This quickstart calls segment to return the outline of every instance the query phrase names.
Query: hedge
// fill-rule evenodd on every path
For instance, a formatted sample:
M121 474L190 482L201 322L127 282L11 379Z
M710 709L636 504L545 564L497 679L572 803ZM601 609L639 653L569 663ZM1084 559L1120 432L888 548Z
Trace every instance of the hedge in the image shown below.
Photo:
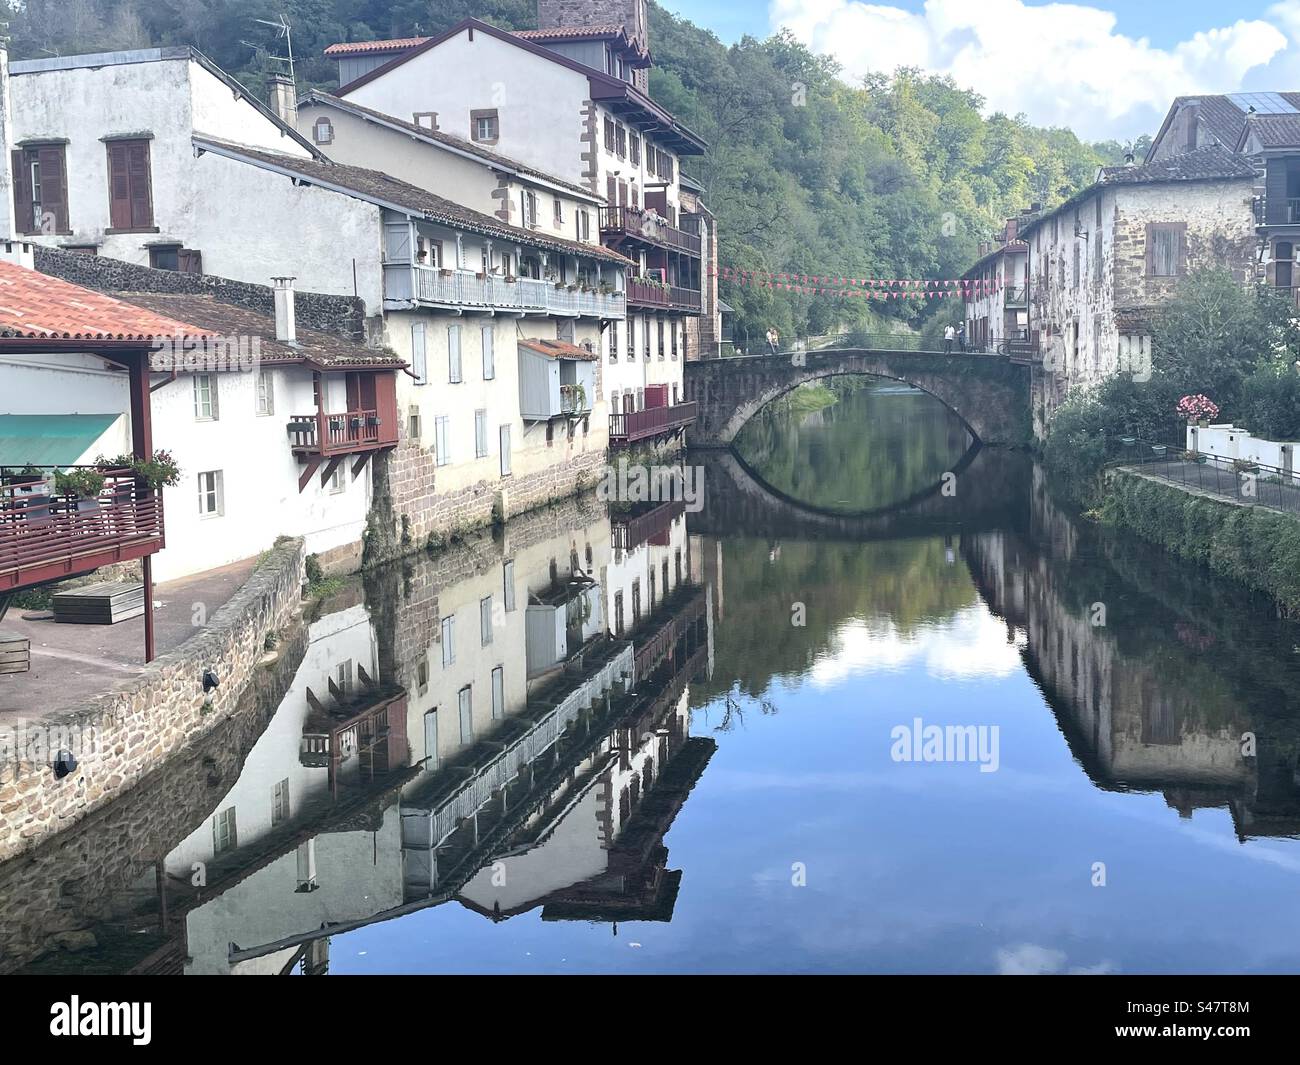
M1119 470L1110 472L1101 512L1105 521L1128 530L1186 560L1206 565L1213 571L1272 596L1288 615L1300 616L1300 519L1260 507L1246 507L1193 494L1183 489Z

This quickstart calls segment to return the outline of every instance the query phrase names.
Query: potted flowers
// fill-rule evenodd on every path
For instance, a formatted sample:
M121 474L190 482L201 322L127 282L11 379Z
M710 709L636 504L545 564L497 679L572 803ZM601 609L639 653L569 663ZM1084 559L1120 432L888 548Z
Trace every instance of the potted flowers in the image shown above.
M1195 422L1202 428L1207 427L1211 419L1215 418L1219 413L1219 407L1203 394L1184 395L1177 404L1177 413L1189 423Z
M55 491L56 495L70 497L75 501L75 510L79 512L97 511L99 507L98 497L104 486L106 479L104 474L97 469L88 467L75 467L66 472L56 471L54 477Z
M139 458L129 454L124 454L111 458L100 456L95 459L95 468L99 471L128 470L136 477L144 481L152 491L178 484L180 479L180 470L176 461L169 451L157 448L149 459Z

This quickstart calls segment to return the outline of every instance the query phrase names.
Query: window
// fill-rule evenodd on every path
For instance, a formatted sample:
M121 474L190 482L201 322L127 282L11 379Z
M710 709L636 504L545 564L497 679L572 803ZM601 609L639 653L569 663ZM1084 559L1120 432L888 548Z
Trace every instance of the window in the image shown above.
M521 225L526 228L538 228L538 206L535 192L527 190L521 190L520 196L521 200Z
M503 604L506 612L515 611L514 560L506 560L503 564Z
M499 427L500 476L504 477L512 474L511 463L511 425L504 424Z
M224 512L223 487L223 474L221 470L198 473L199 511L201 517L221 516Z
M449 383L458 383L462 382L461 359L461 327L457 325L450 325L447 330L448 338L448 351Z
M455 631L455 615L442 618L441 626L442 665L445 668L455 663L455 657L454 637Z
M489 595L480 599L480 614L481 646L490 646L493 641L493 622L492 618L493 608L493 597Z
M563 225L563 203L560 197L553 197L553 204L554 222L557 227Z
M631 591L632 591L632 608L633 624L639 623L641 615L641 592L640 579L638 578L633 580Z
M441 268L443 264L442 241L425 236L418 236L416 242L416 264L433 268Z
M462 745L468 745L474 743L474 737L472 713L471 690L470 686L466 686L459 690L458 700L460 739Z
M611 323L609 343L609 361L612 363L617 362L618 356L618 326L617 321Z
M647 318L643 332L643 355L645 361L649 361L651 357L651 331L649 325L649 321Z
M482 360L482 375L484 380L491 380L495 378L494 346L494 331L492 326L483 326L481 332Z
M330 494L342 494L346 489L345 466L339 465L331 476L328 483L328 490Z
M475 452L477 458L482 458L488 456L487 423L487 413L485 409L477 409L474 416Z
M496 143L499 138L499 118L497 109L479 109L470 111L470 120L471 136L474 141L485 143Z
M615 125L611 118L606 117L603 121L604 143L605 150L611 153L615 151Z
M665 322L661 317L658 321L658 344L659 360L664 360L666 356L665 333Z
M427 368L426 334L424 322L418 322L411 325L411 356L412 370L417 385L423 385L428 383Z
M427 692L429 682L430 672L427 655L421 657L417 665L417 690L419 694L423 694Z
M1148 276L1167 277L1181 276L1184 271L1186 248L1186 222L1173 223L1148 223L1147 228L1147 242L1146 259Z
M184 248L176 243L154 244L149 247L150 267L185 273L202 273L202 260L200 251Z
M110 224L113 230L151 230L154 226L152 205L150 147L148 140L120 140L107 142L110 201Z
M335 675L335 685L339 691L345 694L349 693L353 690L354 682L354 665L352 659L347 659L337 664Z
M617 591L614 596L615 632L615 636L621 636L624 631L624 600L622 591Z
M440 467L448 464L450 460L449 429L449 416L435 416L435 455L436 465Z
M584 209L578 212L577 216L578 222L578 239L582 241L590 241L591 237L590 228L590 212Z
M427 768L436 769L438 765L437 720L437 713L436 708L425 713L423 718L424 722L425 757Z
M1274 245L1274 286L1281 289L1290 289L1294 282L1294 246L1292 242L1280 241Z
M676 322L670 325L671 349L671 358L675 361L678 357L678 334ZM682 325L682 335L683 345L685 342L685 322Z
M65 148L63 144L30 145L13 152L15 207L19 233L40 233L45 234L69 232Z
M625 157L627 148L626 143L627 132L625 127L619 123L616 128L616 154L621 159Z
M329 118L325 116L321 116L314 123L312 129L312 134L314 142L321 145L330 144L334 141L334 130Z
M630 136L630 161L632 165L639 165L641 158L641 140L639 134L633 133Z
M504 716L504 696L503 667L499 666L493 669L491 675L492 718L498 719Z
M627 317L628 347L627 355L628 361L634 361L636 349L636 319L633 317Z
M236 809L232 806L218 812L213 818L213 828L214 854L218 855L234 849L237 845Z
M258 372L256 383L256 412L258 416L269 416L274 414L274 382L272 372L264 369Z
M272 804L272 817L271 822L273 827L288 819L290 815L289 779L285 778L273 785Z
M196 420L217 420L219 416L217 381L215 374L195 374L193 383L194 395L194 407Z
M408 417L408 435L410 439L417 442L420 441L422 434L422 422L420 409L417 405L413 404L409 406Z

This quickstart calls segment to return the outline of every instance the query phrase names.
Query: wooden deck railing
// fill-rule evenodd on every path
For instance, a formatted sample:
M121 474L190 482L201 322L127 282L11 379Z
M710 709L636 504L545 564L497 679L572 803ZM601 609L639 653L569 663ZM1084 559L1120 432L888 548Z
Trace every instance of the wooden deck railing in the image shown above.
M163 542L162 500L157 493L143 486L131 471L102 469L106 483L94 499L83 499L53 492L53 467L35 470L0 467L0 590L12 590L87 571L116 562L133 560L161 549Z
M701 253L701 240L698 234L687 232L659 219L653 214L642 209L626 206L600 207L600 230L639 239L661 246L699 257Z
M626 444L668 433L690 425L697 419L697 405L694 401L670 406L648 407L639 411L610 414L609 441L611 446Z

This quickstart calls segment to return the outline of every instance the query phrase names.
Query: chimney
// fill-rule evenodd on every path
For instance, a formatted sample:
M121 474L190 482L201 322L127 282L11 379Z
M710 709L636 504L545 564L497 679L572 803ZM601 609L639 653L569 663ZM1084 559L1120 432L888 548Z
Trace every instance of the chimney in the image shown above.
M1004 240L1008 243L1016 241L1018 232L1018 218L1009 218L1006 223Z
M30 269L35 269L34 256L34 245L26 241L10 238L0 239L0 261L7 262Z
M294 277L273 277L274 285L274 293L276 341L297 345L296 333Z
M297 129L297 102L296 87L293 79L285 74L276 73L269 76L269 103L276 116L292 129Z

